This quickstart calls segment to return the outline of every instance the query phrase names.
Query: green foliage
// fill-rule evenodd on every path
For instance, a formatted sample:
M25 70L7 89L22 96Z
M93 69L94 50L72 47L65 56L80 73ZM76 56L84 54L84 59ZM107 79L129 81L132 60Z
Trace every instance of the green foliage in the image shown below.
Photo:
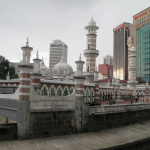
M3 58L0 62L0 79L6 79L6 77L8 73L9 70L9 74L11 79L18 78L18 76L19 75L15 74L15 68L13 66L9 66L9 61L7 59Z
M3 58L0 63L0 79L6 79L6 76L9 70L9 61L7 59Z
M109 103L109 105L112 105L116 103L116 101L114 100L110 100Z

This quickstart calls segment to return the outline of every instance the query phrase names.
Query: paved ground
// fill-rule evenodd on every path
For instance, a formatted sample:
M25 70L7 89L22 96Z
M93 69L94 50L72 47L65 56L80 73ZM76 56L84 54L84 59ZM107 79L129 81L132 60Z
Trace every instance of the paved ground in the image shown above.
M129 143L150 137L150 121L140 124L136 124L123 127L106 130L105 130L98 132L93 132L77 134L63 136L59 136L46 138L37 139L25 140L5 141L0 141L0 150L96 150L113 146L120 145L127 143Z

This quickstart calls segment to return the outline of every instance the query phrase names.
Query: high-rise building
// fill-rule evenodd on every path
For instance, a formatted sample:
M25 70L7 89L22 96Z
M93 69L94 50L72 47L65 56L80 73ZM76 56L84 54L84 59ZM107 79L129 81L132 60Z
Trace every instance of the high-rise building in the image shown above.
M63 49L67 49L65 50L66 54L65 52L66 58L65 56L66 60L67 63L67 57L68 47L65 43L60 40L52 40L54 41L50 44L50 48L49 63L49 68L51 72L54 66L55 65L60 61L63 53Z
M147 81L148 79L150 82L150 7L140 12L133 16L133 41L135 48L136 46L137 56L137 68L138 66L137 74L137 78L143 80Z
M113 65L113 57L109 55L105 55L107 56L103 58L103 63L106 64L114 66Z
M125 22L113 29L114 35L114 43L113 56L114 60L113 69L113 77L121 80L128 80L128 47L127 43L128 37L132 37L133 35L133 24L127 23Z

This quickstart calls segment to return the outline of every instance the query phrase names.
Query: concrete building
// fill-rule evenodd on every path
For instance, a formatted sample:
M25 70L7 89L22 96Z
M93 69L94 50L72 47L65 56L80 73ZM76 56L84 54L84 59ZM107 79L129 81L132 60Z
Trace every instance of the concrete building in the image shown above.
M104 64L99 64L98 67L98 72L100 73L101 77L100 79L109 79L113 78L113 66L112 65Z
M113 54L114 60L113 71L113 75L114 77L119 79L122 80L127 80L128 78L128 47L127 43L128 37L132 36L133 34L132 29L133 31L133 25L129 23L127 23L125 22L113 29L114 35L114 43Z
M114 63L113 57L109 55L106 55L103 59L103 63L106 64L114 66L113 65L113 61Z
M49 61L49 66L50 72L51 72L53 68L61 59L63 51L63 49L66 49L65 53L66 57L65 56L66 61L65 59L66 63L67 61L68 47L65 43L60 40L52 40L54 41L50 44L50 48Z
M133 16L133 41L135 48L136 46L137 54L137 66L138 68L137 73L137 77L139 80L150 81L150 7L138 13Z

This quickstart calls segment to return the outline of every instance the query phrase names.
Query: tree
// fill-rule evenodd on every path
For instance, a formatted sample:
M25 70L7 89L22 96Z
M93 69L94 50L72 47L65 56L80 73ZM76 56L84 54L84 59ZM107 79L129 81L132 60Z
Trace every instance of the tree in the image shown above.
M6 76L8 72L9 68L9 61L7 59L3 58L0 63L0 79L6 79Z
M19 75L15 74L15 68L13 66L9 66L9 61L7 59L3 58L0 62L0 79L4 79L5 80L7 76L9 70L9 74L11 79L16 78L18 78L18 76Z

